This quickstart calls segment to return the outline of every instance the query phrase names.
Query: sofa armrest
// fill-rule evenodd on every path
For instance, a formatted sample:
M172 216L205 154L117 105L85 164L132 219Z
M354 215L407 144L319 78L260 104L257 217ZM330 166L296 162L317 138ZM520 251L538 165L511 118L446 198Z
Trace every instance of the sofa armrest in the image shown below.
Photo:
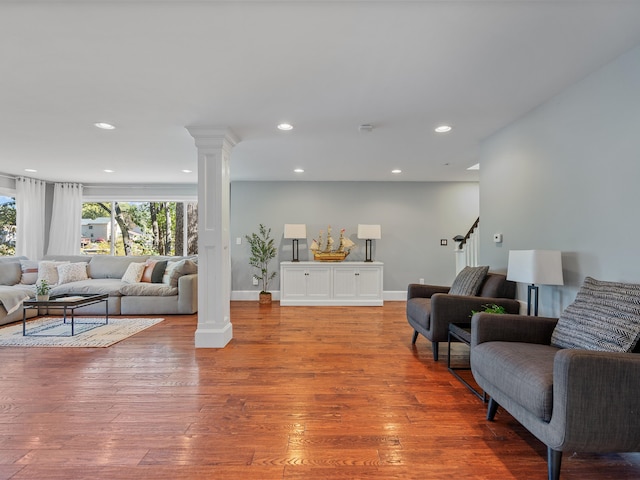
M561 432L558 439L558 449L577 451L615 452L638 451L640 446L640 355L633 353L619 353L570 349L562 349L556 354L554 362L553 413L551 423L557 432ZM553 425L558 422L565 422L565 425Z
M447 293L451 288L447 286L442 286L419 284L409 284L408 289L407 299L418 297L423 298L430 298L436 293Z
M472 325L471 336L471 345L472 347L481 343L492 341L499 341L533 343L550 345L551 337L558 318L528 316L509 314L493 314L481 312L474 314L471 320Z
M494 304L501 305L510 311L515 312L519 311L519 304L516 300L497 298L455 295L436 293L431 298L431 325L430 329L434 338L446 338L449 326L449 323L467 323L471 322L472 311L481 310L485 304Z
M187 274L178 278L178 313L183 314L192 314L198 312L198 274Z

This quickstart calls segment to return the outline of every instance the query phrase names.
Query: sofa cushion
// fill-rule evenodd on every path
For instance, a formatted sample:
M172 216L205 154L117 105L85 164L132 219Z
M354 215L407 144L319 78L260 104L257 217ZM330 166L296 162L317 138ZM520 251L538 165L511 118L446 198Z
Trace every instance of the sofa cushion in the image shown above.
M547 345L513 342L500 342L494 341L480 344L474 347L472 352L474 369L476 373L528 411L547 422L551 419L553 403L553 371L555 354L560 349Z
M12 261L7 261L0 264L0 285L14 285L19 283L22 275L21 265L20 260L16 259L12 259Z
M449 291L449 294L456 295L473 296L477 294L482 283L487 275L489 268L488 266L483 266L473 267L467 266L457 275Z
M87 272L87 262L79 262L75 263L68 263L57 266L58 276L58 284L61 284L79 281L88 279Z
M51 291L51 295L70 294L90 294L94 295L99 294L107 294L111 296L121 296L119 290L125 284L119 279L89 279L86 280L59 285L54 287Z
M160 283L140 282L142 283L135 283L123 285L119 290L122 295L127 296L173 296L178 294L178 288L168 285Z
M114 278L121 279L125 273L131 262L144 263L148 257L133 256L129 257L123 256L99 255L94 255L91 260L88 267L89 277L94 278Z
M406 305L407 315L409 317L427 330L430 328L431 300L430 298L415 297L408 300Z
M38 276L38 262L31 260L20 260L21 270L21 276L20 283L27 285L32 285L36 283Z
M560 317L552 335L551 344L557 347L616 352L632 352L640 339L640 284L636 284L600 281L587 276L579 291L574 302L566 308Z
M38 267L38 275L37 284L43 280L44 280L51 286L58 284L59 280L57 268L58 266L70 263L67 261L48 261L44 260L39 262Z

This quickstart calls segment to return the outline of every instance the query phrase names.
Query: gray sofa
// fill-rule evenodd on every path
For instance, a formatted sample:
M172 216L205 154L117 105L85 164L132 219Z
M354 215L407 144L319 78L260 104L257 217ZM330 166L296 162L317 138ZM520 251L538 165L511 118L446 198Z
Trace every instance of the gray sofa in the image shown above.
M192 314L197 312L198 304L197 289L198 291L197 257L174 257L136 256L122 257L102 255L75 255L73 256L47 256L42 260L53 261L63 261L73 263L86 262L87 279L60 284L52 288L50 295L69 294L109 294L109 315L137 315ZM24 257L5 257L0 260L0 325L22 320L22 308L16 308L15 303L11 303L12 307L6 308L12 298L17 292L22 296L35 297L35 285L22 283L27 274L23 272L25 264L29 261ZM171 279L165 278L162 283L139 282L133 283L123 282L122 278L131 263L143 263L149 259L167 262L178 269L174 274L173 282L175 286L168 283ZM76 309L77 314L104 314L104 304L95 304ZM30 318L38 313L34 310L28 310L27 313ZM6 311L13 309L10 313Z
M414 330L412 345L416 342L419 333L431 341L434 361L438 361L439 342L447 342L449 323L459 323L470 322L472 311L481 310L483 305L490 304L497 304L504 307L508 313L519 313L520 303L515 299L516 283L507 280L505 274L488 273L481 280L477 293L470 295L458 295L448 294L452 287L418 284L409 284L408 289L406 311L407 321Z
M562 451L602 453L640 451L640 332L640 285L601 282L587 278L574 303L565 310L559 319L554 318L478 313L472 317L471 366L473 375L479 386L491 397L486 418L492 422L500 405L548 447L548 479L559 479Z

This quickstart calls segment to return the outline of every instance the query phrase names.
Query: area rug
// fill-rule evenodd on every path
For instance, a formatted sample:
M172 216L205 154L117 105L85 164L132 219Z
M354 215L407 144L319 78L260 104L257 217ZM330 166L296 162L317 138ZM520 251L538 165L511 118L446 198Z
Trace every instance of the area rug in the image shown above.
M163 318L131 318L111 317L108 324L104 325L104 318L76 317L74 321L75 336L71 336L70 324L63 324L62 318L46 317L27 321L27 336L23 336L23 327L22 322L0 329L0 346L37 347L108 347L142 331L164 320Z

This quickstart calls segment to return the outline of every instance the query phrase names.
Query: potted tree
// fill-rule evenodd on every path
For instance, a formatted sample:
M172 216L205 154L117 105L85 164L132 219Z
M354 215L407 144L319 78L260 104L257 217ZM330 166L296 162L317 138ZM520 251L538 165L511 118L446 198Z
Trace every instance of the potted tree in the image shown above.
M46 279L42 279L37 282L36 287L36 301L48 301L51 288Z
M250 266L256 268L259 272L253 275L261 283L261 290L259 300L259 304L270 304L272 300L271 294L268 290L269 282L275 277L276 272L269 272L269 262L276 257L277 250L274 244L274 240L270 237L271 229L266 227L260 223L258 233L254 233L245 236L251 250L251 255L249 261Z

